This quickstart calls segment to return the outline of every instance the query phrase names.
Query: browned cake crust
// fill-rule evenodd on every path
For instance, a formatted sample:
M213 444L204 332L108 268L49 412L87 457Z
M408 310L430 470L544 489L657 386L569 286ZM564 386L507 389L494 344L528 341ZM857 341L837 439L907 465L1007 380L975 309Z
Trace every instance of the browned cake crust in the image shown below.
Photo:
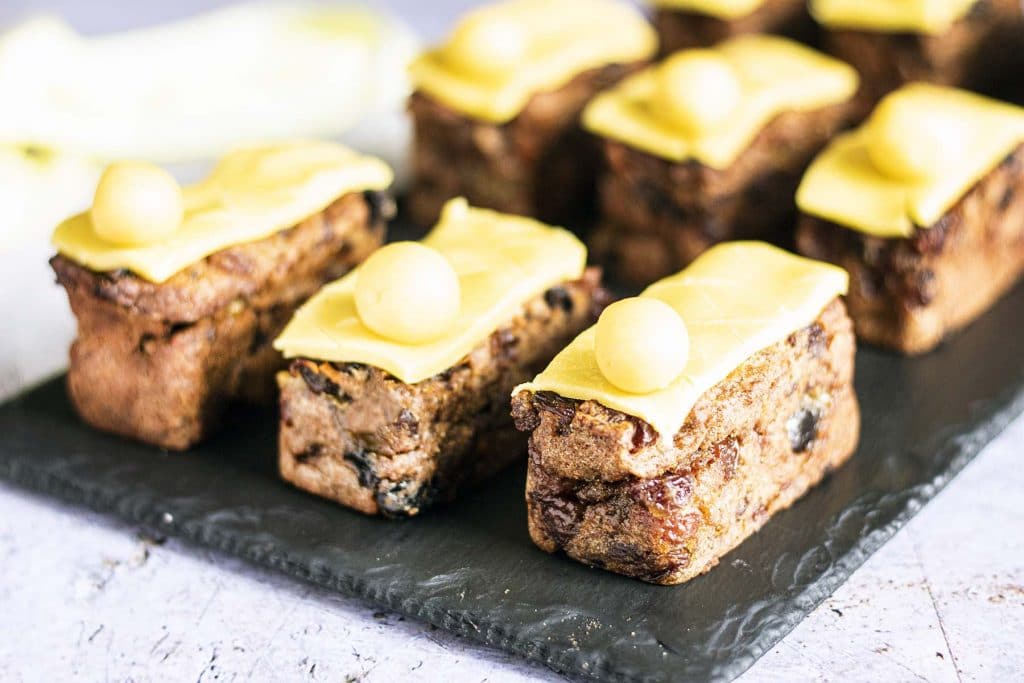
M535 375L574 336L593 322L607 299L597 270L589 269L582 280L555 287L523 305L523 309L451 369L416 384L405 384L380 369L360 364L338 364L298 358L278 377L281 393L280 471L283 478L300 488L368 514L402 517L415 515L432 504L453 498L459 490L496 472L525 453L525 439L513 429L507 402L512 389Z
M850 273L850 290L846 299L859 339L910 354L925 352L935 347L946 335L972 322L1019 279L1024 268L1024 147L1019 147L932 226L921 226L910 239L887 239L875 237L811 216L802 216L797 231L797 247L802 254L842 266Z
M1019 0L979 0L966 16L941 35L927 35L908 33L878 33L860 30L825 30L824 42L828 51L857 68L861 75L862 90L861 99L868 107L885 94L909 82L925 81L943 85L985 90L997 89L1003 82L1017 74L1024 61L1021 54L1024 17Z
M704 14L666 8L656 10L653 21L660 40L661 54L666 55L682 49L711 46L723 40L739 35L761 33L781 34L807 42L813 38L815 26L806 8L806 0L765 0L761 7L738 19L726 20Z
M514 214L532 216L554 224L572 223L591 201L599 154L596 143L577 123L584 105L599 91L606 89L640 67L641 63L626 65L614 64L582 73L560 89L535 95L516 118L505 124L493 124L468 117L417 91L408 102L414 125L412 160L412 186L408 197L410 217L421 226L433 225L447 199L464 195L472 205Z
M700 398L670 446L663 446L647 423L591 401L570 400L552 393L521 393L512 400L517 427L531 432L526 496L531 537L539 547L550 552L561 550L581 562L659 584L682 583L714 567L723 555L759 529L775 513L790 505L852 454L859 436L859 410L852 384L855 341L843 304L838 299L826 307L814 323L750 358Z
M600 224L589 240L591 253L624 281L634 284L645 284L678 271L714 244L728 240L757 238L788 246L792 240L792 227L796 217L795 193L805 168L828 140L851 120L852 104L839 104L809 112L787 112L772 120L727 170L716 170L693 160L677 164L611 140L603 141L607 167L599 183Z
M346 272L381 244L390 201L379 194L344 195L321 213L268 238L219 251L157 285L125 271L97 273L59 255L50 260L59 282L66 289L79 329L71 350L67 383L72 403L85 421L97 428L173 450L184 450L202 439L215 424L228 400L239 398L267 402L275 396L274 374L284 363L271 344L298 305L328 281Z

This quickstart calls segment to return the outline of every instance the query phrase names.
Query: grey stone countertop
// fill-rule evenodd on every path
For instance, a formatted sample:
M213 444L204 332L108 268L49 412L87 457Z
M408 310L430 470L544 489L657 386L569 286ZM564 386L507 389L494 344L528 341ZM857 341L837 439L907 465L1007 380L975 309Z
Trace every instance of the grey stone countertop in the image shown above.
M141 530L0 484L0 681L113 680L222 680L477 681L558 680L550 671L359 602L255 568L234 559L144 534ZM1024 419L1018 419L947 488L832 596L740 679L744 683L768 681L1019 681L1024 673L1024 505L1020 504L1024 483ZM73 327L63 295L54 285L46 264L48 248L40 240L0 256L0 397L60 370ZM123 28L170 14L157 2L31 2L6 0L0 7L0 23L39 8L63 10L85 29ZM468 1L423 3L410 1L390 3L422 19L427 34L435 33L454 10ZM174 12L184 13L209 3L192 0L175 4Z

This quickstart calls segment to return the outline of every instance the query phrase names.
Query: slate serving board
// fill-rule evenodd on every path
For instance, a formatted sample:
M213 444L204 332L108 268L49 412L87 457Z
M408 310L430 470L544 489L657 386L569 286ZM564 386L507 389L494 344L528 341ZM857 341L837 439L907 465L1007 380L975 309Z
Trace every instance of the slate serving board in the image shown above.
M863 443L851 461L789 510L779 514L710 573L679 587L656 587L586 567L533 548L526 531L522 468L515 468L459 503L414 520L395 522L367 518L294 490L275 478L275 417L273 412L236 412L220 437L187 455L170 455L89 430L78 421L65 398L62 379L53 380L0 407L0 478L198 543L373 602L545 664L561 672L604 680L729 680L740 674L825 598L972 459L1024 406L1024 285L967 330L924 358L906 359L868 349L858 353L856 382L863 413Z

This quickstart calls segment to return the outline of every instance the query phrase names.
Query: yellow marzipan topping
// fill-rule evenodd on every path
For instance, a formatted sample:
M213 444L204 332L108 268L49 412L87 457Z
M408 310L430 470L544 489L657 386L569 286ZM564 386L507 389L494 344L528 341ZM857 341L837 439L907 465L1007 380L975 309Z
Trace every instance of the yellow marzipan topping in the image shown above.
M837 137L809 167L797 192L797 203L801 211L871 235L888 238L910 237L918 227L925 228L934 224L980 180L990 172L1024 140L1024 109L961 90L925 84L911 84L891 94L887 98L901 98L905 104L920 110L922 118L938 112L956 122L957 147L961 156L955 162L930 179L917 181L889 176L872 162L868 152L872 131L869 125Z
M410 75L416 88L460 112L493 123L505 123L516 117L535 94L556 90L584 71L615 63L628 63L651 58L657 50L657 36L643 16L628 4L611 0L573 0L569 2L552 2L548 0L510 0L481 8L471 13L464 21L480 26L500 25L522 36L521 54L514 61L490 72L481 72L473 62L490 60L495 54L510 49L508 45L483 43L475 54L454 53L449 43L426 52L410 65Z
M439 223L422 242L443 254L458 275L462 300L457 319L442 338L422 344L407 344L386 339L369 330L360 320L353 297L360 268L326 286L302 307L273 345L287 357L304 357L323 361L364 363L383 369L407 384L419 382L452 367L516 313L525 302L558 283L580 279L586 264L586 247L568 231L525 218L469 207L464 199L453 199L445 206Z
M242 149L226 155L202 182L183 188L185 219L175 232L163 241L142 246L118 246L102 240L94 230L89 212L78 214L61 223L54 232L52 242L60 253L95 271L106 271L124 268L151 282L160 283L192 264L213 253L235 245L264 239L281 230L292 227L324 209L335 200L347 193L385 189L392 183L392 170L383 162L334 143L305 141Z
M765 0L652 0L652 4L657 7L680 10L689 11L726 20L733 20L752 13L763 5Z
M828 27L863 29L884 32L913 32L927 34L941 33L950 28L952 24L964 17L978 0L810 0L810 10L817 22Z
M644 420L669 442L684 423L693 406L705 392L723 380L751 356L813 322L830 301L847 292L848 274L841 268L794 255L761 242L727 242L711 248L680 273L654 283L639 296L656 298L672 306L681 316L690 335L689 360L682 374L664 389L647 394L635 394L619 390L604 377L597 363L594 349L595 327L586 330L565 348L537 378L513 391L550 391L572 399L589 400Z
M616 87L597 96L583 112L583 126L601 136L619 141L638 149L673 162L694 159L712 168L723 169L729 166L772 119L784 112L814 110L846 101L855 94L859 81L856 71L846 64L784 38L764 35L747 35L728 40L711 49L729 62L736 72L741 90L741 100L722 124L711 131L691 133L667 120L657 108L658 89L661 85L656 66L629 77ZM697 98L707 97L706 93L694 92L688 95Z

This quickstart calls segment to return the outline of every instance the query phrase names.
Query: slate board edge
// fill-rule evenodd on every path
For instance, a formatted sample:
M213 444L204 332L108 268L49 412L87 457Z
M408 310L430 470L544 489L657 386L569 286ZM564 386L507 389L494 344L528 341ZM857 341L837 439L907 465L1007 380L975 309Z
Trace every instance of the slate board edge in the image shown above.
M728 683L738 677L786 636L812 611L819 606L843 584L861 566L934 498L994 439L1017 417L1024 413L1024 384L1012 392L988 401L999 406L985 418L976 419L955 438L948 441L940 451L953 451L948 467L930 480L913 486L914 495L909 496L889 517L885 523L863 536L824 573L789 602L807 605L792 611L773 629L763 629L752 645L725 665L709 680L718 683Z
M31 458L0 458L0 478L30 490L121 519L200 546L238 557L256 566L268 568L346 595L358 597L456 634L542 664L560 673L579 678L604 681L673 681L663 673L647 674L617 670L599 653L563 648L520 638L508 628L474 618L470 610L459 612L434 608L414 598L403 598L366 580L327 567L313 568L265 548L265 544L243 541L205 521L189 522L166 518L167 511L159 501L89 485L33 466ZM914 487L912 494L888 516L888 521L862 537L823 574L788 601L798 608L789 611L771 628L762 629L751 645L721 665L708 681L728 682L738 677L802 621L937 494L993 439L1018 415L1024 412L1024 384L986 402L995 406L991 411L984 410L943 447L953 451L949 466L933 478ZM48 379L1 403L13 402L54 378Z

